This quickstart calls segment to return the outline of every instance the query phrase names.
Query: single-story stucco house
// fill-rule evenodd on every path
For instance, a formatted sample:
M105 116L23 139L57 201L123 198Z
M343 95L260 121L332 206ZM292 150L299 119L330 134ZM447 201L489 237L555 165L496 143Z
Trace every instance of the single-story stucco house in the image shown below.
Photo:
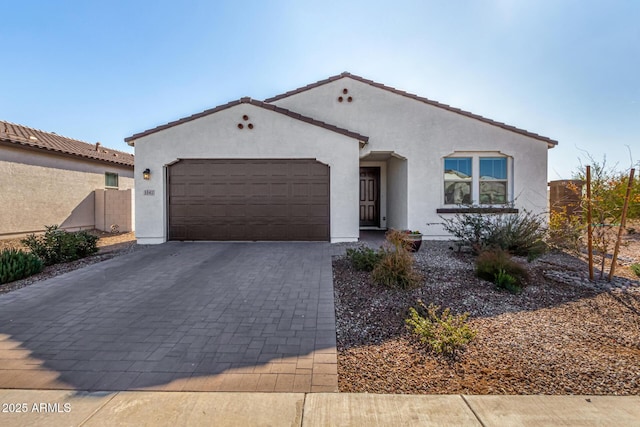
M124 140L136 148L136 235L139 243L160 243L170 240L295 240L356 241L362 228L418 229L429 239L447 237L440 225L441 217L470 208L463 205L510 212L521 208L542 213L547 207L547 152L557 141L356 76L346 72L262 101L245 98L130 136Z
M45 226L58 225L65 230L93 229L110 230L112 225L117 225L120 231L133 231L133 216L134 158L132 154L103 147L100 143L92 144L59 135L0 120L0 239L18 237L43 231Z

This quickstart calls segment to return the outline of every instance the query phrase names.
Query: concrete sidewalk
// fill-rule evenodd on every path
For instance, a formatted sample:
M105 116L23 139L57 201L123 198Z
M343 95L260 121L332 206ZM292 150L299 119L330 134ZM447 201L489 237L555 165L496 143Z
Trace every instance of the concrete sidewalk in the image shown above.
M0 390L0 426L67 426L197 426L201 425L232 426L395 426L399 425L442 426L636 426L640 425L640 396L472 396L450 395L388 395L333 393L249 393L227 392L79 392L56 390L6 390Z

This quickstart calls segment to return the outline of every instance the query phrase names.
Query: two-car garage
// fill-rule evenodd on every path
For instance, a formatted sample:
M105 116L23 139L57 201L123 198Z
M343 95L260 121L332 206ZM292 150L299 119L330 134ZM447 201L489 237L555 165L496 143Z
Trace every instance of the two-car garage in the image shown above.
M329 167L313 159L184 159L167 167L168 209L168 240L270 240L325 241L330 240L330 178Z
M135 149L136 163L135 168L136 237L139 244L158 244L171 240L240 241L356 241L359 235L358 204L359 149L368 141L368 137L259 101L244 98L137 134L126 139Z

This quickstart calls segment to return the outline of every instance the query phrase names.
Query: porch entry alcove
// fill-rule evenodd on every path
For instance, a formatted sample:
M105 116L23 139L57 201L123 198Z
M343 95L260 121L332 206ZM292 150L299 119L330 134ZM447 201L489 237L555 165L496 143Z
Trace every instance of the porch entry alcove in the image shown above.
M407 159L393 151L371 151L360 158L359 179L359 228L364 229L382 229L393 228L402 229L407 228L408 206L408 194Z

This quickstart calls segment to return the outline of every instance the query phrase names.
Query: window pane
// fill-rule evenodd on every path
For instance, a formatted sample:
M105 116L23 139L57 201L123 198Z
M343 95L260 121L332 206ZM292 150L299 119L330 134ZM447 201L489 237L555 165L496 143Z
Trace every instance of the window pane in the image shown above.
M445 180L471 180L472 171L471 162L471 158L446 158L444 166L445 172Z
M112 173L105 173L105 186L108 187L118 187L118 174Z
M449 181L445 181L445 204L471 204L471 182L466 182L459 181L455 182Z
M503 181L504 182L492 181L480 181L480 204L505 204L507 201L507 183Z
M507 180L507 159L503 157L499 157L497 158L480 158L480 180L490 180L494 179L499 180Z

